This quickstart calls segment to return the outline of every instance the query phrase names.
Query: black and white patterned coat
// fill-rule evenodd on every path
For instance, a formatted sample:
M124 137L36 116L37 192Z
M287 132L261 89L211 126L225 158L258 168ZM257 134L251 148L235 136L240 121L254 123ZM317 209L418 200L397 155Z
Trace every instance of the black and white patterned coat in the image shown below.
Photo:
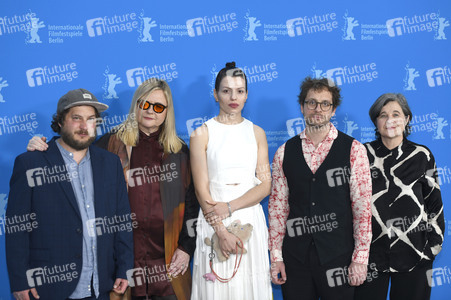
M370 263L375 263L378 271L403 272L410 271L428 261L432 261L441 250L443 241L445 227L444 222L443 207L435 160L432 154L428 148L405 139L399 146L391 150L387 149L379 138L378 140L365 144L371 168L373 188L372 203L372 225L373 237L370 250Z

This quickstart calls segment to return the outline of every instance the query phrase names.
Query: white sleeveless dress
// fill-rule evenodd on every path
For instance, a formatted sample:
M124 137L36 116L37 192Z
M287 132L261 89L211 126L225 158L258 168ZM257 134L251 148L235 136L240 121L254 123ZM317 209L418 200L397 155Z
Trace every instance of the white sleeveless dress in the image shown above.
M198 217L196 248L194 256L193 273L192 300L272 300L268 250L268 232L262 206L258 204L251 207L235 211L232 216L222 221L226 227L235 220L240 220L242 224L249 223L254 227L249 241L243 244L249 253L243 254L240 266L236 275L230 282L226 283L207 281L202 276L207 273L211 273L209 262L209 254L212 248L204 243L206 237L211 238L214 233L213 229L206 221L201 210ZM253 187L260 183L255 174L257 163L257 145L254 133L253 123L245 119L241 123L234 125L226 125L211 119L204 123L208 126L209 141L207 147L207 162L210 185L210 193L215 202L226 202L236 199ZM220 263L215 256L213 263L214 271L223 278L229 278L233 273L236 256L231 254L228 260Z

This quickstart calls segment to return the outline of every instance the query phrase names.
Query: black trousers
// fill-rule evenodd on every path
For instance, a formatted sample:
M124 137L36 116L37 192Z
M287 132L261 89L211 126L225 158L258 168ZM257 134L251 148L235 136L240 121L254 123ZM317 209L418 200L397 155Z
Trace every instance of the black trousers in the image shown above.
M432 268L432 262L428 262L410 272L377 272L370 282L368 279L360 286L356 288L355 295L355 300L383 300L387 299L387 295L390 281L391 281L390 294L390 300L403 300L407 299L412 300L430 300L431 288L428 282L426 272Z
M345 266L347 267L351 262L352 253L344 255L325 265L321 265L319 259L315 245L314 246L313 241L309 247L308 254L304 263L293 257L284 253L284 259L287 281L281 286L284 300L317 300L321 298L321 300L352 300L354 296L354 288L349 285L340 272ZM341 276L330 276L334 272Z

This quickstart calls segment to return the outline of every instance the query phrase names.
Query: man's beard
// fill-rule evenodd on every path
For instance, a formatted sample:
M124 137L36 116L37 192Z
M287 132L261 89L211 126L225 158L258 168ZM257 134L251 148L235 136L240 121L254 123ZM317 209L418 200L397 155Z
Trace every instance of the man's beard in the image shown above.
M314 118L316 117L312 116L308 118L305 118L305 121L306 127L309 127L309 130L320 130L324 129L329 123L331 121L327 119L326 116L322 116L321 120L318 122L317 120L315 123Z
M74 139L74 135L80 133L84 134L88 134L88 130L80 130L76 132L73 134L69 132L67 132L62 126L60 133L60 135L63 141L69 146L74 149L78 151L83 150L87 148L93 143L96 138L96 133L94 129L94 136L90 136L88 140L84 142L78 141Z

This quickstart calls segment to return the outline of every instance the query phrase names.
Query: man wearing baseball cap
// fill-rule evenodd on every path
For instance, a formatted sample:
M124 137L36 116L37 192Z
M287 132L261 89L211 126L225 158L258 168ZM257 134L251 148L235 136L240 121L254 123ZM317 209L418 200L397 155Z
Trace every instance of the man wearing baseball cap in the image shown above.
M47 152L26 152L16 158L10 184L9 201L5 219L14 221L6 224L6 255L11 289L15 299L109 299L108 295L111 290L122 294L127 288L126 272L133 268L133 253L132 220L122 167L119 159L116 155L92 145L96 137L96 120L108 106L99 102L93 94L83 88L70 91L60 98L51 126L61 137L55 137L49 142Z

